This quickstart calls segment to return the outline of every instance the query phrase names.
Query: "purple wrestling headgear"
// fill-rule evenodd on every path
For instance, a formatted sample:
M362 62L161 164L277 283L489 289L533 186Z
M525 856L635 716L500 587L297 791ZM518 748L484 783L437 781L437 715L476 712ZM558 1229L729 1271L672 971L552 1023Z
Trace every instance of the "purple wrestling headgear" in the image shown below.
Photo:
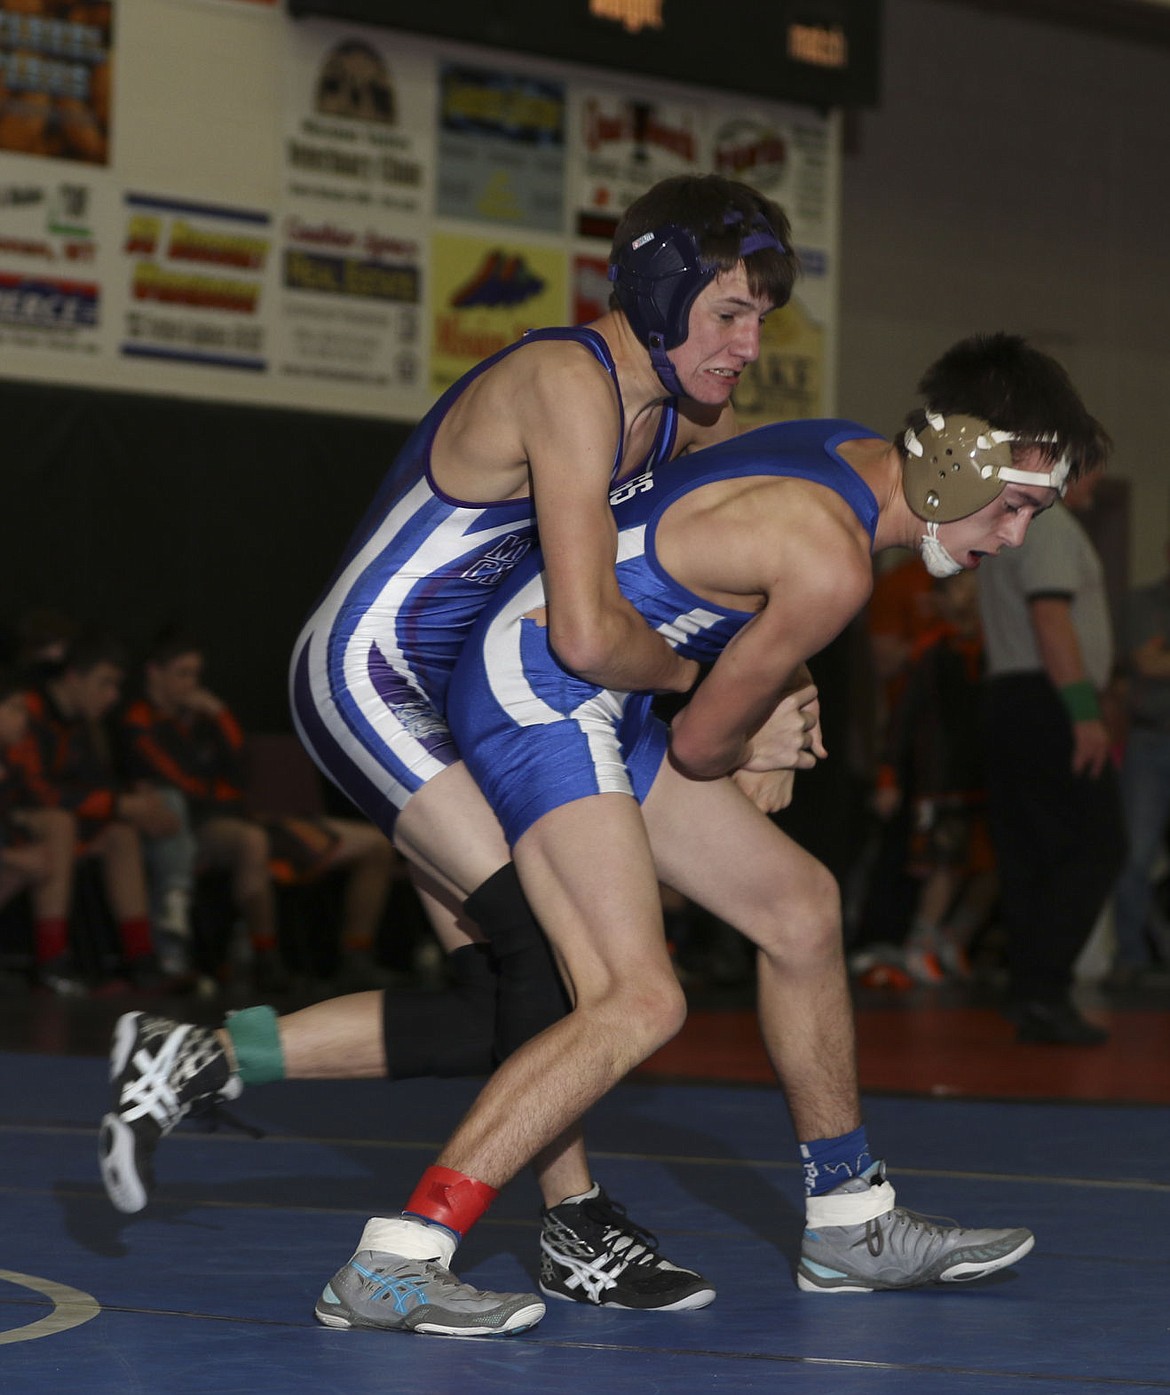
M667 352L687 339L690 309L698 295L719 274L719 267L702 256L697 235L679 224L668 224L657 230L644 233L616 251L607 271L617 299L639 341L649 350L653 365L666 390L676 396L685 395ZM786 250L766 218L759 212L746 224L739 248L740 259L767 248ZM725 214L724 225L728 228L744 221L738 209Z

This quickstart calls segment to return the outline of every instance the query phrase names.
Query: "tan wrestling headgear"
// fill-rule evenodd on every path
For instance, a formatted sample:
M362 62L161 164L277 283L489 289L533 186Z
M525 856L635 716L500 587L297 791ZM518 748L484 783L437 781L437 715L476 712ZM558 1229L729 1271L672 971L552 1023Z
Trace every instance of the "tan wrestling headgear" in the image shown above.
M1067 458L1056 461L1048 472L1026 471L1013 468L1010 444L1017 434L992 428L986 421L957 413L947 418L928 410L925 427L918 433L909 428L903 437L907 452L903 470L903 488L907 502L918 517L937 524L968 517L996 498L1008 482L1055 488L1063 492L1069 468Z

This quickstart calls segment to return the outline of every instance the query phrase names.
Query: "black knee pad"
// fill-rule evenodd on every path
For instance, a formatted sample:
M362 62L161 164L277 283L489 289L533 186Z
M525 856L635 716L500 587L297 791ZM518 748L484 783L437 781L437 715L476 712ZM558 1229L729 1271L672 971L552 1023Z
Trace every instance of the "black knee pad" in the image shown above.
M450 986L437 993L406 993L386 991L383 995L383 1031L389 1079L439 1077L448 1078L489 1074L495 1063L497 976L490 951L484 945L468 945L448 955Z
M482 930L495 956L499 982L495 1031L495 1048L498 1059L504 1059L533 1036L562 1018L572 1006L547 940L529 908L513 865L508 863L465 901L464 909Z

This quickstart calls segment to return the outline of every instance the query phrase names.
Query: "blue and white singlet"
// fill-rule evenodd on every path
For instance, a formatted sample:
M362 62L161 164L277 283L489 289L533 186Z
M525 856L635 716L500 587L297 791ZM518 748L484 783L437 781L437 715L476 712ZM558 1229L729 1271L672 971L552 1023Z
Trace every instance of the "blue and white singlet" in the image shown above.
M577 327L534 330L477 366L446 391L412 433L391 468L295 644L290 676L290 697L297 733L320 768L389 836L397 814L413 792L460 758L443 716L448 681L465 638L502 579L535 544L535 518L530 497L478 504L447 497L436 487L431 470L431 449L440 424L466 386L518 347L542 340L569 340L589 349L617 383L616 367L604 339L592 329ZM641 469L669 459L676 441L677 415L673 399L666 405L655 441ZM620 467L624 420L620 422L613 477Z
M609 691L572 675L551 653L547 629L525 616L545 604L539 552L525 559L500 586L464 646L448 693L447 718L472 774L498 815L511 845L542 815L573 800L604 792L627 793L643 801L666 752L667 730L651 711L652 695ZM661 517L673 502L695 489L730 477L775 476L804 478L836 491L850 506L873 541L879 507L872 491L836 451L846 441L877 437L877 433L845 420L820 420L766 426L675 460L669 468L626 479L610 492L619 531L617 575L621 590L648 623L682 655L708 663L755 614L719 606L693 593L666 572L655 553L655 533Z

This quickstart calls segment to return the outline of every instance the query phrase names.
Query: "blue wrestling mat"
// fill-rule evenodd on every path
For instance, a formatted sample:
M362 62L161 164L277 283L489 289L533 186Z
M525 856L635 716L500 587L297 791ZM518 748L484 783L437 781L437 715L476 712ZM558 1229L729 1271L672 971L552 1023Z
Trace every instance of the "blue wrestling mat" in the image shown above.
M795 1148L779 1095L764 1087L627 1084L601 1104L589 1121L596 1175L675 1260L701 1269L720 1291L712 1308L678 1315L613 1312L552 1301L543 1323L514 1339L451 1339L323 1329L311 1315L320 1288L351 1252L368 1215L395 1212L474 1094L473 1082L284 1084L247 1091L235 1112L266 1131L262 1139L183 1126L159 1148L157 1200L139 1217L122 1217L107 1204L96 1170L96 1125L107 1104L104 1061L3 1053L0 1093L0 1390L5 1395L327 1395L487 1395L552 1391L631 1395L804 1391L841 1395L1113 1395L1126 1391L1170 1391L1170 1118L1166 1109L871 1098L865 1108L874 1150L888 1157L902 1204L972 1224L1026 1224L1037 1232L1036 1250L1017 1267L979 1283L892 1294L833 1296L799 1294L793 1276L803 1212ZM485 1288L536 1288L538 1192L527 1175L508 1188L459 1252L459 1274Z

